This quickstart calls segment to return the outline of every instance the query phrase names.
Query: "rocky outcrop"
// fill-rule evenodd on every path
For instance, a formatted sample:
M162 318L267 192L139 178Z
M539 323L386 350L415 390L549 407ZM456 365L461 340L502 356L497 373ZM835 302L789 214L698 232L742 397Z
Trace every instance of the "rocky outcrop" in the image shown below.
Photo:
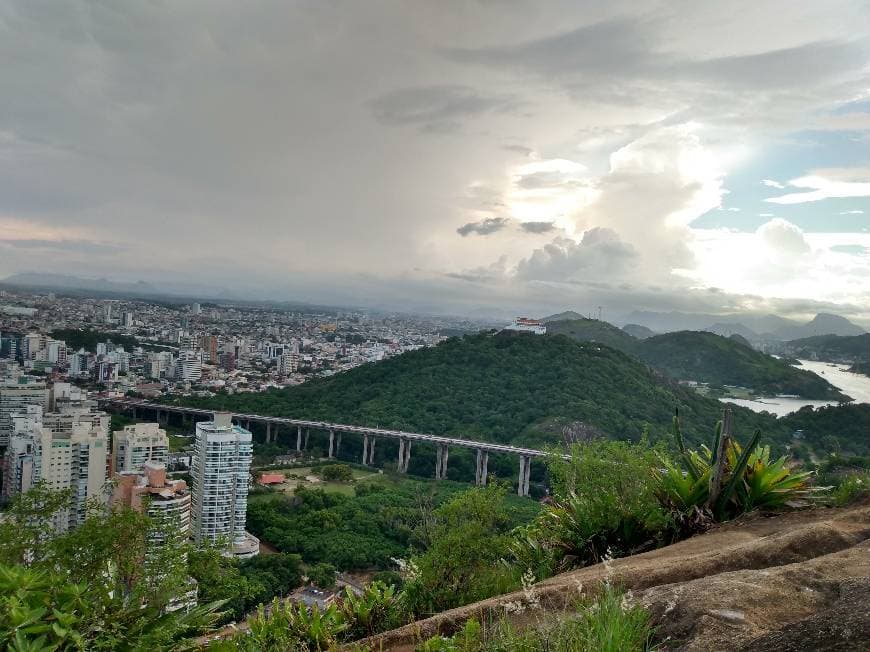
M624 586L652 615L662 650L708 651L713 650L870 650L870 502L850 508L813 510L770 517L751 515L702 535L656 551L612 561L608 568L598 565L559 575L534 586L542 608L555 615L571 610L580 589L589 594L605 580ZM368 640L375 650L413 650L416 643L435 634L450 634L469 619L526 618L509 614L506 606L524 600L521 593L506 595L443 613Z

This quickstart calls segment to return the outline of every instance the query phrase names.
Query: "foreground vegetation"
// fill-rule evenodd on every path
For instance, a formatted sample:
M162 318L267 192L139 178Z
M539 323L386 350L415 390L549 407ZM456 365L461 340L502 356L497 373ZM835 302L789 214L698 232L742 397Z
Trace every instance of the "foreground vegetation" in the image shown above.
M11 650L182 650L194 637L221 622L247 614L251 632L211 646L215 649L270 650L327 650L448 609L516 590L506 618L523 611L524 629L514 629L512 621L472 624L454 637L420 641L420 650L644 650L654 637L648 615L610 583L587 587L576 605L562 614L538 617L534 582L572 568L603 562L668 544L755 509L775 511L818 496L811 474L792 470L786 458L772 457L760 434L737 430L728 411L706 447L690 447L679 418L672 419L673 445L600 440L570 446L568 456L552 454L547 465L551 496L544 506L509 495L509 486L498 481L469 489L447 482L425 490L411 481L355 484L353 496L301 488L294 497L266 493L251 498L249 526L283 551L238 563L224 558L216 548L194 550L181 539L159 549L159 558L146 555L145 538L155 525L134 511L94 509L84 526L72 532L49 536L52 521L67 508L69 496L40 487L16 499L0 526L0 643ZM334 581L336 568L395 568L369 584L360 596L343 590L338 601L324 609L309 609L280 600L307 578L327 587ZM827 462L822 473L839 479L830 503L843 504L866 495L866 459L856 458L843 467ZM166 610L187 585L188 575L198 580L200 607L186 613ZM348 479L348 468L328 472Z

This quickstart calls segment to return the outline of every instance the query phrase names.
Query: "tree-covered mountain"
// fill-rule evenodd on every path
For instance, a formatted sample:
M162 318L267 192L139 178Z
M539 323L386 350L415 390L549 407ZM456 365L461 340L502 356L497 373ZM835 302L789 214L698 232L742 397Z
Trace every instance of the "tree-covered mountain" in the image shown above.
M575 320L547 323L549 335L565 335L575 340L601 343L636 357L675 380L690 380L720 386L728 385L746 387L760 394L793 394L809 399L843 400L847 398L823 378L811 372L794 368L786 362L755 350L739 337L723 337L710 332L694 331L683 331L653 336L640 340L606 322L590 319Z
M814 409L806 407L784 418L781 423L790 432L796 435L793 439L792 445L807 445L817 453L834 453L840 455L870 455L870 404L851 404L840 406Z
M548 335L564 335L574 340L588 342L597 342L626 353L635 354L641 346L641 341L627 332L607 322L594 319L581 318L568 320L550 321L546 323Z
M808 371L794 368L786 362L755 350L735 338L727 338L708 332L685 331L655 336L641 342L636 354L645 362L676 379L694 380L715 385L726 385L747 387L758 393L767 395L788 394L810 399L843 400L847 398L827 381L818 375Z
M793 355L800 358L811 358L834 362L870 362L870 334L865 334L849 336L825 335L805 338L792 341L787 343L787 350Z
M666 437L675 407L680 409L687 439L694 444L709 441L712 424L721 416L722 404L666 379L633 357L597 343L579 342L560 336L538 336L505 332L500 334L482 333L448 340L435 347L414 351L381 362L367 364L328 378L312 380L296 387L265 392L184 399L187 403L207 408L388 427L501 442L539 446L563 441L563 427L571 425L619 439L639 439L647 426L653 440ZM772 438L781 438L784 432L774 418L735 407L735 421L740 433L759 426Z
M644 339L656 335L656 332L649 328L638 324L629 324L631 323L623 325L622 330L628 334L638 339Z

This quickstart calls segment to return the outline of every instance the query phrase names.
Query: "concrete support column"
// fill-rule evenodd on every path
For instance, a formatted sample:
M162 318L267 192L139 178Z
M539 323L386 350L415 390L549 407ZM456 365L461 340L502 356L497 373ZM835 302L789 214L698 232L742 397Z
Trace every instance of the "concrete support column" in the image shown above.
M524 456L520 456L520 465L518 483L518 496L529 496L529 488L530 468L531 458Z
M435 479L447 479L447 463L449 450L446 444L437 446L436 453L436 464Z
M309 446L309 444L310 428L306 428L305 432L304 443L304 450L308 450Z
M374 465L375 457L375 447L376 437L372 436L370 439L369 448L369 465Z
M337 456L339 453L342 440L342 433L338 431L336 439L335 455Z
M487 484L488 472L488 451L478 449L477 454L476 461L475 484L479 486L484 486Z
M272 426L271 422L267 422L266 425L266 435L265 440L267 444L271 441L272 433Z
M246 420L245 423L245 429L250 431L250 420Z
M369 450L369 435L363 435L363 466L366 466L368 464Z
M332 459L334 456L334 446L335 434L333 430L329 430L329 441L328 458Z
M403 471L404 452L405 446L405 441L403 438L399 438L398 460L397 471L401 474Z
M296 448L297 452L301 452L302 448L302 430L301 426L297 426L297 441Z
M411 441L402 437L399 441L399 452L398 473L407 473L410 459Z

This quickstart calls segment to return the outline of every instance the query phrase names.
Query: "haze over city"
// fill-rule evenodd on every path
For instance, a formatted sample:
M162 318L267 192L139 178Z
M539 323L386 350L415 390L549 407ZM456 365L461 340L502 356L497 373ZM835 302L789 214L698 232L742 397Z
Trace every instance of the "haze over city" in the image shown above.
M144 3L0 2L0 248L0 277L35 272L135 282L202 295L302 301L477 315L543 314L570 306L587 314L602 304L611 316L637 309L703 312L767 311L804 319L825 310L870 325L870 68L870 13L860 0L820 3L538 2L496 0L475 2Z

